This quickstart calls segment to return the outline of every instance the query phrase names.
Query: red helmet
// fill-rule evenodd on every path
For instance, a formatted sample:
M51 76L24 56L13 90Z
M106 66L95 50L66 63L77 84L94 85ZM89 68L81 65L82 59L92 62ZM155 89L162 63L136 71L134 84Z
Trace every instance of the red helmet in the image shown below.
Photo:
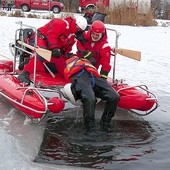
M93 22L90 29L92 32L98 33L102 33L102 35L105 31L105 26L103 22L98 20L97 20Z

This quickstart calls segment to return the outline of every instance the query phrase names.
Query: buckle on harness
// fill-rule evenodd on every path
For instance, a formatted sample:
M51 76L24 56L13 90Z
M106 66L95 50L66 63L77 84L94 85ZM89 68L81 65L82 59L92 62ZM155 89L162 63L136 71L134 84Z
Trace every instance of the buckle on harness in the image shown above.
M38 35L42 40L46 40L47 38L42 34L38 31L37 33L37 37Z

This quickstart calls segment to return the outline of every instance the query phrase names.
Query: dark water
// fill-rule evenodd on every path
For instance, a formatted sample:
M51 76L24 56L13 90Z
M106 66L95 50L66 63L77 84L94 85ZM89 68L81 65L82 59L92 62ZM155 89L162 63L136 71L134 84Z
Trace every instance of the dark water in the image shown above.
M60 116L52 118L49 122L46 123L43 139L39 152L35 159L35 162L79 167L110 170L115 169L169 169L170 167L169 159L170 153L170 122L161 122L157 121L153 122L147 121L137 116L122 110L118 110L112 122L112 133L101 132L98 124L102 111L99 105L96 115L96 132L89 134L84 133L83 125L82 110L73 109L63 112Z
M41 135L39 130L36 131L40 125L34 126L35 125L24 126L23 123L25 117L16 110L11 110L13 108L6 100L4 101L0 98L1 104L0 102L1 119L5 120L0 123L4 126L15 136L22 134L20 140L23 140L27 143L28 151L30 150L32 139L38 140L37 146L39 150L35 155L31 161L34 161L40 163L40 165L49 164L57 168L59 164L66 166L70 169L78 168L93 169L118 170L126 169L129 170L170 170L170 118L169 111L170 107L169 103L170 99L169 95L165 94L160 96L159 99L160 107L148 116L144 117L139 117L134 114L122 110L118 110L112 122L112 133L107 133L100 131L99 123L102 112L103 104L101 103L98 107L96 113L96 125L97 129L96 132L88 135L84 133L83 125L82 110L74 108L68 110L57 116L53 117L48 121L44 123L42 127L43 139L39 139L36 135ZM10 111L12 111L11 120L9 115L6 119L2 119ZM9 165L11 161L15 162L16 156L13 160L9 160ZM5 121L9 124L2 124ZM26 157L30 154L26 152ZM11 166L15 169L15 164ZM35 149L34 143L32 150Z

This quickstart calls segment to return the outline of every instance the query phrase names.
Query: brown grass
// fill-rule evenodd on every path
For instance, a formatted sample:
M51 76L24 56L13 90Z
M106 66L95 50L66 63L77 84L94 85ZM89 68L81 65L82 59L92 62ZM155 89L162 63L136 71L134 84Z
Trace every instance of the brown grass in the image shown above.
M17 11L10 13L9 17L25 17L23 13L19 10L15 10Z
M107 14L107 16L105 20L105 24L106 23L117 25L122 25L139 26L152 26L157 24L154 21L155 17L151 9L144 13L139 13L137 9L137 8L132 5L129 6L125 3L121 3L123 4L116 5L111 9L109 10L105 8L101 7L98 7L98 12L101 12Z

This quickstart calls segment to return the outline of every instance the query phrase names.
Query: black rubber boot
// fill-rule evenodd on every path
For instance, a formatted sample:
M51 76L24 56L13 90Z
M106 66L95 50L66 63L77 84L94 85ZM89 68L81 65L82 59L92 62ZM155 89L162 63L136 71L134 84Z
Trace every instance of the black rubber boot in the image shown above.
M29 85L31 81L29 78L30 73L24 70L18 77L18 80L23 83L27 83Z
M107 132L111 132L111 118L110 121L103 121L101 118L100 124L101 130Z
M91 132L95 131L95 101L88 98L84 98L83 101L83 111L84 119L84 123L86 130L86 132Z
M111 97L108 99L107 99L105 108L103 114L101 118L100 125L101 123L101 128L102 130L107 132L111 132L111 121L115 114L116 108L117 110L117 105L119 100L119 96L115 94L115 97Z
M88 125L86 122L85 127L87 133L91 133L95 131L95 123L93 122L88 122Z
M108 132L111 132L111 121L114 116L114 112L108 104L107 103L103 114L101 118L100 124L101 128L101 130Z
M24 69L24 65L28 64L29 60L28 59L24 61L18 66L19 71L20 70L23 70Z

